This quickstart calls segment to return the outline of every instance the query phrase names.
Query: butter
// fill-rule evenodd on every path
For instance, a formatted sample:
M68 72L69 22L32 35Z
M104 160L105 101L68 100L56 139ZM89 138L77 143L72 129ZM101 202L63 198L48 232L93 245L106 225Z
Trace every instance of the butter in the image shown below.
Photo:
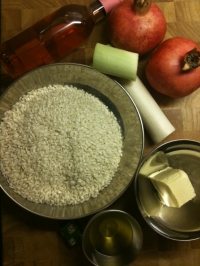
M182 170L178 169L174 169L171 167L166 167L165 169L155 172L148 176L156 189L160 198L162 203L170 207L175 207L179 208L186 203L192 199L196 196L194 189L189 179L187 174Z
M140 170L140 175L145 176L147 176L155 172L163 169L169 166L168 158L164 152L160 151L158 151L147 160L144 164Z

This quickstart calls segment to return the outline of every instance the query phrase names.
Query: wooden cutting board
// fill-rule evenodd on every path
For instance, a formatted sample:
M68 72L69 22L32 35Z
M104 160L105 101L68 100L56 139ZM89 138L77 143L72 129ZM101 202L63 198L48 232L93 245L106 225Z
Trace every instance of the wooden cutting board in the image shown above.
M3 266L83 266L90 265L84 255L80 244L70 249L66 245L58 234L58 230L66 221L61 221L51 220L36 216L19 207L13 202L1 191L2 226L3 242ZM131 213L138 221L142 228L144 236L144 243L142 251L137 260L130 265L147 266L167 266L171 265L176 266L196 266L200 265L200 240L184 242L178 242L167 239L157 234L145 223L140 214L133 198L133 185L131 185L121 198L110 207L122 209ZM146 85L152 95L168 118L177 130L166 138L162 143L172 140L179 139L192 139L200 142L200 89L189 96L181 99L172 99L162 95L152 90L145 81L144 68L147 58L140 60L138 74L141 79ZM91 0L1 0L1 42L5 41L53 11L66 4L74 3L85 4L92 2ZM200 0L155 0L156 4L162 9L167 21L167 31L165 39L176 36L181 36L192 39L200 45ZM84 44L69 55L63 58L61 61L79 63L91 65L94 47L97 42L108 44L108 39L105 33L106 27L106 19L96 25L92 34ZM12 81L8 76L3 68L1 68L1 94ZM145 131L145 143L144 156L160 144L154 144ZM84 226L90 217L86 217L79 222Z

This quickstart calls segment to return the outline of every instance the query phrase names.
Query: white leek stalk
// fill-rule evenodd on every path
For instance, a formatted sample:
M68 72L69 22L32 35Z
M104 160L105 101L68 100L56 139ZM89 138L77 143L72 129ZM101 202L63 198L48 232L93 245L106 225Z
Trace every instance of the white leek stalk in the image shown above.
M176 130L173 126L162 111L149 92L139 78L137 76L136 81L132 81L123 79L116 79L127 91L135 103L141 115L145 129L146 129L154 143L159 143L173 132Z

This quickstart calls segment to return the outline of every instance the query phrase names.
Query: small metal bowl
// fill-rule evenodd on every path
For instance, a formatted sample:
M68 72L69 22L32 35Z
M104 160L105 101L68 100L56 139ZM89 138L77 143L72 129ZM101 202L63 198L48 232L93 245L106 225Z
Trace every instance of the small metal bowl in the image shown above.
M111 209L100 212L91 218L87 225L83 234L82 243L84 253L87 258L93 265L110 266L120 266L127 265L134 261L138 256L141 250L143 243L143 234L141 229L138 223L132 216L127 213L120 210L111 210Z
M163 144L155 149L143 160L136 173L134 183L135 194L138 206L141 213L148 225L153 228L156 232L165 237L173 240L182 241L200 239L200 142L189 140L176 140ZM160 203L157 193L150 180L141 174L145 163L158 151L164 152L167 156L171 167L181 169L187 173L197 196L185 204L180 208L176 208L168 207Z

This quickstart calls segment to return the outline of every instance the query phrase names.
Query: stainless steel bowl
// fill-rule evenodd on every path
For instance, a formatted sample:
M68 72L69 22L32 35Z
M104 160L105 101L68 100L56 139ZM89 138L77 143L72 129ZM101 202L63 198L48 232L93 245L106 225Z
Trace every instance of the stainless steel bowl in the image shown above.
M200 142L189 140L174 140L160 146L151 152L142 162L136 173L134 184L136 200L140 211L145 220L156 232L165 237L170 239L182 241L200 239ZM187 173L196 193L196 197L185 204L180 208L167 207L167 206L161 204L158 197L156 196L156 192L149 179L145 177L141 174L145 163L158 151L162 151L168 156L169 164L174 168L181 169Z
M118 210L106 210L100 212L91 218L87 225L83 234L82 243L84 253L87 258L93 265L110 266L119 266L128 265L135 260L138 256L141 250L143 243L143 234L141 229L138 223L132 216L125 212ZM124 242L126 246L122 248ZM95 237L99 238L94 241Z
M10 86L0 99L0 119L2 119L5 112L11 108L19 99L23 95L32 90L51 85L58 84L62 85L67 84L71 84L99 98L115 115L121 128L123 136L123 153L118 170L115 175L110 185L101 192L96 198L92 198L84 203L75 205L68 205L61 207L57 207L44 204L38 204L27 200L18 195L9 186L1 171L0 174L0 185L7 195L18 204L29 211L42 216L59 219L73 219L83 217L94 213L103 209L108 206L118 198L124 192L131 182L139 164L143 153L144 138L143 127L140 115L136 106L124 89L115 81L103 74L87 66L75 64L65 64L54 64L42 67L28 73L17 80Z

